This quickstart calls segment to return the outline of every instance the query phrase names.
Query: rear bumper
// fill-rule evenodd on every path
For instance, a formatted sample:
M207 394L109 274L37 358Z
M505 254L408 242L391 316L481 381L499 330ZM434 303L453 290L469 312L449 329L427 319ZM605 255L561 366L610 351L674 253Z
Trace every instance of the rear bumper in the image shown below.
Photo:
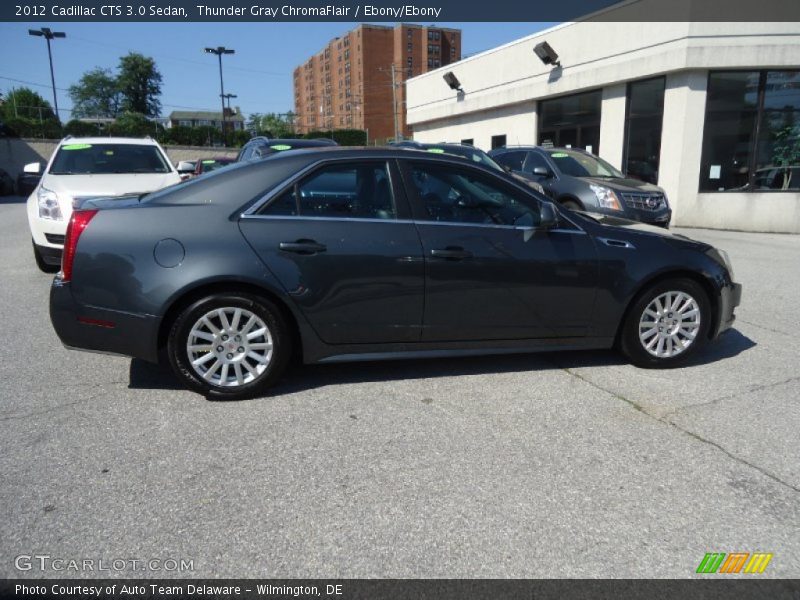
M720 315L718 328L714 337L731 328L735 320L735 308L740 304L742 292L742 284L731 282L720 289L720 294L719 315Z
M153 362L158 362L158 331L160 320L155 316L128 313L81 305L74 301L69 283L64 283L56 276L51 287L50 298L50 315L53 326L62 343L69 348L134 357Z

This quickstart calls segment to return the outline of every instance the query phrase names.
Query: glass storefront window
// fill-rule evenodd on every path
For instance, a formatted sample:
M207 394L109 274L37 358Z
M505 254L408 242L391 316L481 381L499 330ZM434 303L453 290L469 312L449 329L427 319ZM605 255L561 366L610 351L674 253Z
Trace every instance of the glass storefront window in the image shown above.
M600 126L602 92L598 90L589 92L540 101L538 109L538 135L539 145L546 146L581 148L595 154L599 154Z
M658 175L664 104L665 77L633 82L628 85L623 170L629 177L656 184L658 180Z
M735 72L712 72L709 77L700 179L700 191L743 191L800 190L800 71L739 71Z

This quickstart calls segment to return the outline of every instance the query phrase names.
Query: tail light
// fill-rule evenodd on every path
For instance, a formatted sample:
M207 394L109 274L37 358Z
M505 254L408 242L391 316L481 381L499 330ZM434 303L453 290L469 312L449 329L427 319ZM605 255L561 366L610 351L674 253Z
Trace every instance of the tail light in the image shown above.
M77 245L80 237L92 219L98 211L96 208L92 210L77 210L73 212L67 228L62 258L61 279L65 282L70 281L72 276L72 269Z

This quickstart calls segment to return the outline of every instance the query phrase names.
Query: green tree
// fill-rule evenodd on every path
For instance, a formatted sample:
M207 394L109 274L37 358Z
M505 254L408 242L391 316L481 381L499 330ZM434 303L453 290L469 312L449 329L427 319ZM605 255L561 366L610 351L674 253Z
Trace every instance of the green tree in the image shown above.
M118 78L109 69L95 68L82 76L78 83L70 86L68 92L73 103L73 118L88 117L107 117L114 118L119 114L122 102L122 94Z
M51 104L40 95L29 88L17 88L7 95L5 101L2 105L2 113L0 113L4 119L21 118L26 119L30 119L41 122L50 121L58 121L52 108Z
M255 135L263 135L274 138L279 138L294 137L295 133L294 126L294 113L289 112L287 113L265 113L267 114L255 113L251 114L249 120L246 125L247 129L255 133Z
M120 59L117 81L122 97L122 111L136 113L151 117L160 115L161 105L159 98L161 92L162 76L156 67L154 60L141 54L131 52Z
M139 137L148 136L155 137L160 135L162 129L156 122L149 120L144 114L130 112L126 112L117 117L115 122L109 125L107 129L110 135L124 136L129 137Z

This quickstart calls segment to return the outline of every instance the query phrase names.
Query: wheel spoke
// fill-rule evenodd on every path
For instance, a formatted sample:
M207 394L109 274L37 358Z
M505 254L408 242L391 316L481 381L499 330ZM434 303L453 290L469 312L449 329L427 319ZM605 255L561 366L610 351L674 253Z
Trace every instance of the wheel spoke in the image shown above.
M201 320L202 323L215 335L221 334L220 333L220 329L211 323L207 316L204 316Z
M227 383L228 373L230 365L228 363L224 363L222 366L220 374L220 383L221 385L225 385Z
M658 333L657 328L653 328L649 330L641 333L640 332L640 337L643 341L644 340Z
M223 330L231 330L231 325L225 313L225 309L219 309L217 312Z
M198 367L204 364L214 357L214 353L208 353L203 356L196 359L192 362L192 366Z
M241 319L242 313L242 309L236 308L234 312L234 315L230 325L231 330L236 332L238 329L239 323Z
M266 342L259 342L257 343L253 343L249 344L249 348L253 350L269 350L273 347L272 343Z
M213 346L209 344L203 344L201 345L192 345L188 346L189 352L212 352Z
M217 371L221 368L222 364L221 360L217 359L217 361L203 374L203 378L207 380L211 380Z
M249 340L262 336L265 334L267 330L266 327L263 327L259 329L251 332L247 334L246 338Z
M190 338L193 337L202 339L211 342L215 341L215 337L211 334L198 329L193 329L190 334Z
M243 385L244 383L244 379L242 371L241 364L239 363L234 363L234 369L236 380L238 385Z

